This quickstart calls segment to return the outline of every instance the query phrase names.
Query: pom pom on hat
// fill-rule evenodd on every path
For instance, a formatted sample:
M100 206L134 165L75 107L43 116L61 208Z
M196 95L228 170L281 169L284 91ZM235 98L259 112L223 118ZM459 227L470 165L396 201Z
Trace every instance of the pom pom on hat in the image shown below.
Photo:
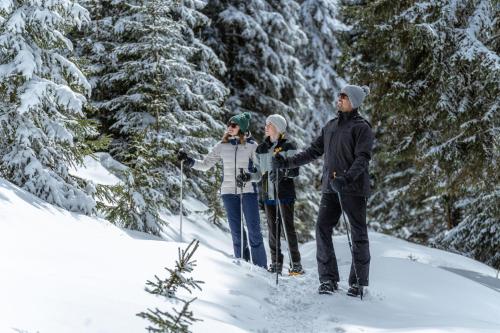
M370 88L368 86L346 85L346 86L342 88L341 93L343 93L347 95L351 104L354 109L357 109L363 102L366 97L370 92Z

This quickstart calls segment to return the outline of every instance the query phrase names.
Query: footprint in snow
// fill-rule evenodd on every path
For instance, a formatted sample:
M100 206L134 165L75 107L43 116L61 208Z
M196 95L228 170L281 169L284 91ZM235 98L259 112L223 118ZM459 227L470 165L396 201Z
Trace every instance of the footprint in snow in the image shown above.
M270 305L274 305L277 304L270 299L271 298L266 297L263 299L266 303L272 304Z

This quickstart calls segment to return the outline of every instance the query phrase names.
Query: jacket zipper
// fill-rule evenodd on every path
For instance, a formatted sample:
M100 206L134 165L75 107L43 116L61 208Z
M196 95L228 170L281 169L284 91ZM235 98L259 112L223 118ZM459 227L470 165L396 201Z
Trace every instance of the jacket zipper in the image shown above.
M234 162L235 164L234 169L235 173L234 171L235 190L235 194L239 194L237 192L237 183L236 179L237 175L237 157L238 145L235 146L235 151Z
M337 142L338 142L337 138L339 130L340 125L339 122L339 118L337 121L337 126L334 133L333 132L330 138L329 146L334 149L335 153L336 152L338 147L336 147ZM337 171L330 168L328 168L327 173L327 182L328 184L333 176L333 174ZM337 165L336 161L336 157L335 154L331 154L333 155L331 166L335 166Z

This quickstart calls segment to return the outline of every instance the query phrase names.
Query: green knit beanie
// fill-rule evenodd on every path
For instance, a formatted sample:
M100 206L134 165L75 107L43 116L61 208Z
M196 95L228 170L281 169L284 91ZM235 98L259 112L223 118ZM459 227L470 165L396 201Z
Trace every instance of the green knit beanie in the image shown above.
M251 116L251 114L247 112L245 112L238 115L236 115L230 118L229 123L233 122L239 125L241 132L247 132L249 127Z

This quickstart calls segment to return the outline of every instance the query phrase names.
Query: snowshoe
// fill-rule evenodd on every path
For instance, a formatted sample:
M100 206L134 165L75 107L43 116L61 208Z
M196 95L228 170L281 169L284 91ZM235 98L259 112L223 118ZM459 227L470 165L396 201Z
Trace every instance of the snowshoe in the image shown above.
M305 272L301 264L299 263L292 263L291 267L289 269L289 276L296 276L305 274Z
M364 288L363 286L359 286L356 284L352 284L348 290L347 295L353 297L359 297L363 300Z
M283 263L276 263L272 262L267 270L267 271L271 273L275 273L278 272L278 274L282 274Z
M324 281L323 283L322 281L318 289L318 293L321 294L333 294L337 289L338 291L338 283L334 281Z

